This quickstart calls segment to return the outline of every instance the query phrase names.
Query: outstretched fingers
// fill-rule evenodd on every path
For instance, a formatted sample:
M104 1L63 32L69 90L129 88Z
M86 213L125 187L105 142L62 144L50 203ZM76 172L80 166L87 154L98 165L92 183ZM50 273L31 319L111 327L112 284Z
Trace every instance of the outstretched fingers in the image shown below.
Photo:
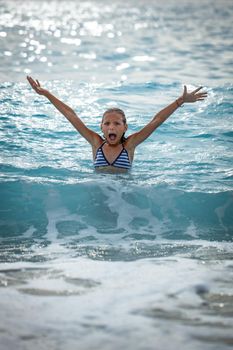
M207 92L205 91L200 91L203 87L201 86L197 88L191 92L188 92L186 86L184 86L183 101L186 102L194 102L204 100L207 96Z
M205 100L206 96L207 98L207 93L206 92L204 93L200 93L195 95L195 100L197 101L201 101Z
M35 88L37 84L34 79L29 76L27 76L27 79L30 84L33 88Z
M27 76L27 79L31 86L32 82L32 78L29 76Z
M32 77L28 76L27 77L28 81L31 83L35 82L35 81Z
M208 93L207 95L207 92L204 92L194 95L198 98L203 98L207 97Z
M190 93L195 94L203 88L202 86L200 87L199 87Z
M206 91L200 92L198 94L198 90L199 91L204 87L200 87L196 89L192 92L192 94L195 98L196 101L200 101L204 100L207 96L207 92Z
M32 77L28 76L27 75L27 79L29 83L36 93L40 94L41 95L43 94L44 90L41 86L38 80L34 80Z

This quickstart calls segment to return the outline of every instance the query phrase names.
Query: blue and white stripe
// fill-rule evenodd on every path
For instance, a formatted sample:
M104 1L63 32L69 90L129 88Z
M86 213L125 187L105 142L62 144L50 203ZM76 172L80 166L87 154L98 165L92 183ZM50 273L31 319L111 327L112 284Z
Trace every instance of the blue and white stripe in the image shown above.
M120 153L113 163L110 163L106 158L102 149L103 145L99 147L96 153L96 157L94 163L94 167L100 167L111 166L120 168L129 169L131 168L131 164L129 158L127 150L123 147L122 151Z

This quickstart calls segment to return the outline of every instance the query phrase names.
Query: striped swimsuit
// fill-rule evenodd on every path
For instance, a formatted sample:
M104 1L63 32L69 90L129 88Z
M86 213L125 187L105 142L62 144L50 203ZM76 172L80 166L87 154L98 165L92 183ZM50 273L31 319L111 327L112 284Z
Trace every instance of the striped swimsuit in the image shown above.
M127 150L125 149L123 145L121 146L123 147L122 150L115 160L111 163L107 160L105 156L103 150L103 148L104 142L98 149L96 153L96 156L94 162L94 166L95 168L109 166L117 167L118 168L129 169L131 168L131 164L129 158Z

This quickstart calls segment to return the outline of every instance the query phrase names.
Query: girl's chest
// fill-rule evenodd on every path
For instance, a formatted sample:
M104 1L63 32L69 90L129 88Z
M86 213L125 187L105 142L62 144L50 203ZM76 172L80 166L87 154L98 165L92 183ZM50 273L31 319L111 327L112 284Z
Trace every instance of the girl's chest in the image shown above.
M110 147L106 145L105 144L102 148L103 153L107 161L111 164L119 157L123 150L123 149L122 145L115 147Z

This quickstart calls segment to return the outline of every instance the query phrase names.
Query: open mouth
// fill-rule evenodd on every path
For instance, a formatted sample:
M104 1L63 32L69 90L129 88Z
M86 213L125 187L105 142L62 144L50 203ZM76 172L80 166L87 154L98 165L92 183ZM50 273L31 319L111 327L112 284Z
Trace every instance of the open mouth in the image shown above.
M117 135L113 133L111 133L108 135L110 140L113 141L116 139Z

